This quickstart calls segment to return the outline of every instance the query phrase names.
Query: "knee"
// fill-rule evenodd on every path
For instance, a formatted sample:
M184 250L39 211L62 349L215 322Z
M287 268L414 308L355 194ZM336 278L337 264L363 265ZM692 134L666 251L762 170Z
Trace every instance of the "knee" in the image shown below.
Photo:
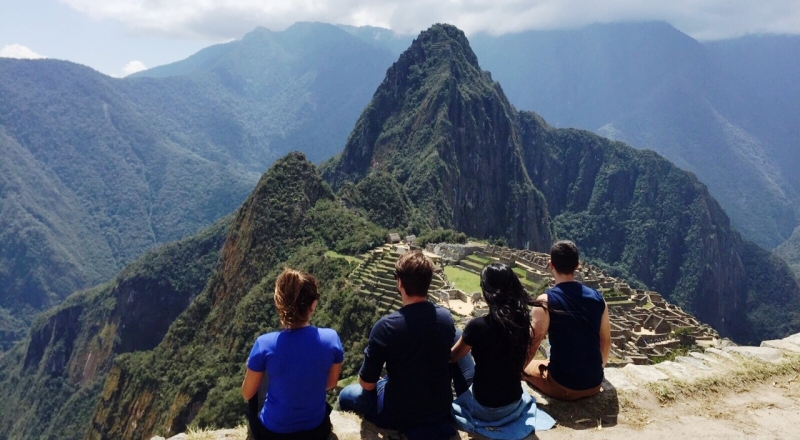
M352 384L347 386L341 390L338 398L340 409L344 411L353 411L358 407L357 403L364 391L360 385L356 384Z

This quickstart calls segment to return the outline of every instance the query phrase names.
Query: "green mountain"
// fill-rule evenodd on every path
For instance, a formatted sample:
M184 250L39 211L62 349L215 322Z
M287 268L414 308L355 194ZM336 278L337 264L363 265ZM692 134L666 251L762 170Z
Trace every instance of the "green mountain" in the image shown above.
M59 305L36 317L28 337L0 356L0 439L23 438L43 438L78 439L84 437L104 381L116 356L122 353L151 349L159 343L174 320L202 290L218 260L219 251L231 220L229 216L197 235L147 253L122 271L113 280L88 290L75 293Z
M337 189L347 181L358 182L376 170L392 176L403 187L411 201L433 228L452 228L476 237L506 237L514 246L541 249L551 244L553 233L545 201L528 176L514 131L511 107L498 84L493 82L488 74L479 69L477 60L463 34L450 28L435 27L432 31L423 32L391 68L357 123L342 153L323 169L323 176ZM446 35L450 30L457 33L451 36Z
M320 161L340 150L351 128L393 57L387 50L374 47L334 25L299 23L280 33L258 28L238 41L211 47L183 61L123 79L109 78L88 68L63 61L0 59L0 352L25 334L34 314L58 303L70 293L105 281L150 248L194 233L237 208L263 172L277 158L296 148L304 149L312 160Z
M506 99L499 85L481 68L464 35L454 27L438 25L421 34L392 67L358 122L343 152L323 166L323 175L336 188L359 181L374 171L389 173L405 188L413 205L435 226L451 227L476 237L504 237L511 246L546 250L555 229L557 236L574 239L589 257L614 266L621 274L638 279L735 340L749 342L782 335L786 329L799 327L800 290L785 264L769 257L768 253L743 241L703 184L652 151L637 150L581 130L552 128L534 113L515 110ZM784 286L777 298L763 292L761 271L774 274L775 282Z
M798 227L787 240L777 247L774 251L775 254L786 262L797 276L800 274L800 227Z
M662 21L641 23L597 24L569 31L533 31L501 36L477 35L472 38L473 47L483 64L504 87L511 102L520 108L534 109L556 127L584 128L642 149L652 149L682 168L692 172L706 185L744 236L770 249L785 241L800 223L800 182L795 171L800 163L797 142L800 137L800 65L795 55L800 49L800 37L767 35L712 42L698 42Z
M340 204L332 191L301 153L292 153L274 164L236 214L221 252L217 268L203 291L173 324L161 343L152 351L132 353L118 357L105 382L92 419L90 438L142 438L154 433L169 434L183 431L191 421L198 424L237 425L245 409L239 390L245 360L254 340L261 333L278 328L278 321L272 296L275 279L284 265L309 271L320 280L321 293L320 306L313 319L316 325L333 326L339 333L347 353L343 370L345 376L356 373L370 327L378 317L375 306L354 293L356 288L345 279L352 269L347 259L327 256L326 249L337 249L351 253L363 251L382 243L385 231Z

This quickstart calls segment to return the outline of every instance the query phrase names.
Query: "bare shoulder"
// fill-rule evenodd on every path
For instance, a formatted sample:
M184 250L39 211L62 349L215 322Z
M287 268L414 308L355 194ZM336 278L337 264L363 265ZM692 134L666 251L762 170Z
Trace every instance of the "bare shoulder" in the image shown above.
M537 297L537 301L547 302L548 300L548 296L545 292Z

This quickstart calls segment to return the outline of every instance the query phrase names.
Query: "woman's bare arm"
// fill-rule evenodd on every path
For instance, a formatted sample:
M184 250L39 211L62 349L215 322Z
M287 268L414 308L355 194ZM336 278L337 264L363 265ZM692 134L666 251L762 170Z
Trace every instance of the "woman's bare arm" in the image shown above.
M326 390L330 390L336 386L339 380L341 372L342 363L331 364L333 365L330 368L328 377Z
M264 372L256 372L248 368L246 372L245 377L242 384L242 395L245 400L249 400L256 395L258 391L264 376Z
M531 313L532 331L530 344L528 350L528 356L526 362L526 366L532 361L542 341L547 334L550 321L548 311L542 307L533 307ZM547 302L547 294L542 294L536 300Z
M454 363L459 361L471 350L471 346L467 345L463 340L463 337L460 337L454 346L451 348L450 363Z

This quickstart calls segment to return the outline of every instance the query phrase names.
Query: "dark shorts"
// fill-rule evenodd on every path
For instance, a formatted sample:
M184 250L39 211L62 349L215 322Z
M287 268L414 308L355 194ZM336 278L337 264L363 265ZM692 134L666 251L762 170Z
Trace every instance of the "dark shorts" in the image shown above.
M327 413L321 424L316 427L309 430L290 433L275 433L264 426L259 417L261 406L257 396L251 399L248 403L247 417L250 430L255 440L324 440L328 438L332 430L330 418L331 406L327 404Z

